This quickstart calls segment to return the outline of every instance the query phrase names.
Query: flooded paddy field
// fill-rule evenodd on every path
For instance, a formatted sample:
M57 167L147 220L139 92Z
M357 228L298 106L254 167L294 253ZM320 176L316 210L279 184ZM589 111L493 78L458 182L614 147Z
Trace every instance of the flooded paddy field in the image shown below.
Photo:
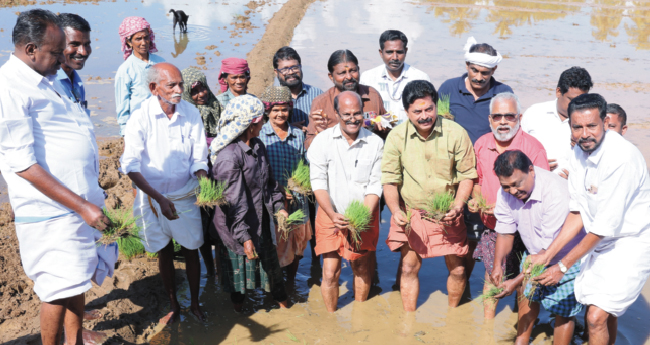
M379 35L386 29L400 29L410 38L406 62L428 73L436 87L446 80L464 74L463 46L469 36L493 45L504 57L494 77L513 88L525 108L535 103L554 99L557 81L561 72L572 66L582 66L590 72L595 85L592 91L602 94L609 102L619 103L627 112L629 129L625 137L640 148L648 163L650 159L650 30L650 1L595 0L591 1L496 0L490 1L458 0L454 1L325 0L313 2L296 28L291 45L301 54L305 82L325 90L333 85L327 76L326 60L336 49L351 49L359 59L361 72L382 64L377 52ZM344 261L338 311L331 314L326 311L320 292L320 266L312 262L307 249L295 285L290 288L291 309L279 311L266 293L249 293L243 314L233 312L228 294L221 292L219 285L205 277L201 280L201 301L209 319L206 325L188 316L170 327L157 327L148 335L131 342L118 341L120 332L109 343L134 343L200 345L206 344L352 344L511 344L517 331L514 296L500 302L495 320L484 321L482 305L474 300L481 293L484 273L483 263L477 263L461 305L453 310L447 307L446 284L447 272L442 258L424 260L420 275L421 288L416 313L403 313L399 292L393 290L399 255L389 251L385 243L390 212L384 209L377 253L380 281L367 302L354 303L352 293L352 271ZM264 32L265 25L285 1L265 3L242 1L164 1L50 2L39 5L52 11L77 13L89 20L92 26L93 54L80 74L87 85L87 94L98 136L113 137L118 133L114 110L113 79L118 66L123 62L116 28L125 16L143 15L152 25L160 55L181 68L196 66L204 69L211 87L216 92L219 61L227 57L245 57ZM642 295L619 321L617 344L650 344L650 285L646 284ZM0 62L5 62L11 50L10 35L16 13L32 6L6 6L0 9ZM553 320L551 314L541 311L531 344L552 344ZM170 8L181 9L190 15L188 35L171 32L172 18L166 15ZM180 288L183 306L189 308L189 290L184 282ZM109 331L114 323L93 323L94 331ZM133 301L142 309L151 308L148 301ZM577 332L582 331L583 316L579 314ZM152 288L160 289L156 280L155 275L150 282ZM584 344L577 333L573 344ZM167 301L159 300L165 310Z

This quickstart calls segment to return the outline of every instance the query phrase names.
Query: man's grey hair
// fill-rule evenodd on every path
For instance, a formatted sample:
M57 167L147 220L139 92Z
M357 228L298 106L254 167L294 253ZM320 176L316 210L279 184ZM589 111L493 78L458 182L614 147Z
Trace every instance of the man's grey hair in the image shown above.
M155 66L157 65L152 65L147 71L146 77L147 87L152 83L154 83L159 84L162 78L161 71L160 69Z
M333 106L338 115L339 111L339 96L343 93L341 93L335 97L333 102ZM362 109L363 109L363 102L361 97L358 93L353 91L350 91L348 92L352 92L356 97ZM345 91L343 92L347 92L349 91Z
M516 105L517 113L517 115L521 114L521 106L518 98L514 93L508 92L503 92L498 94L491 99L489 107L490 113L492 113L492 110L495 103L499 101L505 100L514 101Z

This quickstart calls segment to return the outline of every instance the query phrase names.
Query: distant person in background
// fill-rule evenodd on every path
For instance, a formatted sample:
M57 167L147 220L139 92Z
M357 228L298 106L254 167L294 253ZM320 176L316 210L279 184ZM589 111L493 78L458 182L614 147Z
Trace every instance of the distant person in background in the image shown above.
M188 67L181 72L184 84L183 94L182 99L198 108L202 118L208 147L218 132L217 129L218 123L222 110L221 105L210 89L205 74L201 71L193 67ZM200 249L206 268L206 273L210 276L214 276L219 270L219 264L217 263L215 272L214 257L212 251L212 245L218 245L218 241L212 241L209 234L209 229L214 213L214 209L209 209L201 208L201 213L204 235L204 243ZM211 168L210 162L208 161L209 168Z
M617 132L623 136L626 132L628 128L627 123L627 117L626 113L621 106L615 103L608 103L607 108L606 125L608 130L613 130Z
M222 60L219 75L219 81L221 94L217 96L218 101L221 103L222 109L225 109L230 101L234 98L242 95L247 94L247 89L250 78L250 72L248 64L245 59L233 58L229 58Z
M334 86L329 89L324 93L314 99L311 110L307 134L306 133L305 147L308 149L315 136L319 133L338 124L337 118L335 117L336 111L333 106L335 97L343 91L353 91L359 94L362 100L362 112L367 113L373 112L378 115L382 115L386 113L381 95L372 87L365 85L359 84L360 72L357 58L350 50L337 50L330 56L327 66L329 71L328 75Z
M489 104L492 97L501 92L513 92L509 86L497 81L494 76L502 57L493 47L485 43L478 43L473 37L469 37L464 48L467 73L460 77L449 79L442 84L438 92L441 97L450 96L450 111L455 118L456 122L466 130L473 144L483 135L491 132L488 116L490 113Z
M287 181L293 171L298 165L300 161L305 161L304 134L301 130L289 124L288 120L292 111L292 99L290 89L285 86L276 87L270 86L261 94L260 99L264 104L268 122L264 124L260 133L260 138L266 147L272 172L281 189L286 195L287 203L286 208L289 214L301 210L305 215L303 219L292 226L291 230L284 239L282 234L276 230L277 249L280 266L287 269L287 281L292 284L296 276L299 264L307 245L312 237L312 231L309 219L309 210L306 196L294 192L286 191Z
M273 57L273 64L276 76L280 84L289 88L291 92L291 97L293 101L293 109L290 117L288 121L293 126L307 132L309 121L309 116L311 109L313 100L324 92L320 89L303 82L303 75L300 56L293 48L285 46L279 49ZM309 213L312 231L311 244L312 264L321 264L315 253L316 239L314 235L316 210L315 202L312 198L308 198Z
M26 275L34 282L33 289L42 303L40 307L40 336L43 345L59 345L65 328L65 342L70 345L83 344L82 325L86 292L92 288L92 280L100 286L106 276L112 276L118 253L116 243L106 246L95 243L111 221L102 212L104 196L98 184L100 159L92 122L86 112L69 98L56 80L57 71L65 61L66 36L60 26L60 18L52 12L40 9L20 12L12 32L14 51L0 69L0 170L7 183L9 197L15 212L16 234L19 242L21 263ZM85 339L101 342L105 339Z
M398 124L408 120L408 119L401 100L403 90L407 83L413 80L425 80L430 82L429 76L425 73L409 65L404 62L408 51L407 45L408 40L405 34L400 31L394 30L387 30L380 35L379 42L379 54L384 64L370 70L366 71L361 74L360 83L375 88L381 95L385 108L394 115L398 116Z
M150 96L150 92L146 80L146 73L149 68L157 63L166 61L160 56L153 54L158 51L155 42L155 36L148 23L144 18L132 16L124 19L119 28L119 33L125 62L118 68L115 79L115 96L117 119L118 124L120 127L120 135L124 136L126 124L130 116L135 110L139 108L141 102Z
M90 34L91 28L88 22L83 18L75 14L65 13L60 13L59 17L61 21L61 26L66 36L66 49L64 50L65 62L61 65L61 69L57 73L57 81L66 92L66 95L72 102L77 103L83 108L86 113L90 114L86 98L86 94L84 85L76 70L81 70L84 66L92 51Z
M273 58L273 65L276 77L281 86L285 86L289 88L291 92L291 97L293 100L293 109L289 121L291 125L304 131L307 131L307 127L309 123L309 115L313 100L324 91L303 82L303 75L300 56L293 48L286 46L279 49L275 54Z
M567 110L570 101L578 96L589 92L593 85L590 75L583 67L572 67L561 73L556 90L556 100L534 104L526 110L523 116L521 125L523 130L541 142L547 153L550 169L561 176L566 177L566 169L573 150L573 145L571 141L571 132L569 124L569 116Z

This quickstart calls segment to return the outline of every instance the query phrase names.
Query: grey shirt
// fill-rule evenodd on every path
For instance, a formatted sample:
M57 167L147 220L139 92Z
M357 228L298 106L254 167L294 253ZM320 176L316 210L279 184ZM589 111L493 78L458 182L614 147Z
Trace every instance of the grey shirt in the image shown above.
M216 208L213 220L217 232L223 243L232 251L240 255L244 255L243 243L251 239L256 249L260 253L260 237L262 232L263 206L272 220L275 213L284 208L284 195L279 185L274 179L265 146L259 138L253 138L250 142L250 147L238 138L220 151L212 168L212 174L217 181L221 181L227 183L226 198L229 204ZM266 226L270 226L274 244L276 243L273 220Z

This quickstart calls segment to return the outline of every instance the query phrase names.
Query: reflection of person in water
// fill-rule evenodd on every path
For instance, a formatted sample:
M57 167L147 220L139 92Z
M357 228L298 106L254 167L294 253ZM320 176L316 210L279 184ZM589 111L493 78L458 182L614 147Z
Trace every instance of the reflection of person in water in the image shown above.
M187 33L180 33L179 37L179 41L177 41L175 33L173 36L175 53L171 53L171 55L175 58L181 55L186 49L189 42L188 36Z

